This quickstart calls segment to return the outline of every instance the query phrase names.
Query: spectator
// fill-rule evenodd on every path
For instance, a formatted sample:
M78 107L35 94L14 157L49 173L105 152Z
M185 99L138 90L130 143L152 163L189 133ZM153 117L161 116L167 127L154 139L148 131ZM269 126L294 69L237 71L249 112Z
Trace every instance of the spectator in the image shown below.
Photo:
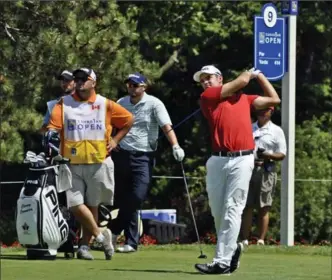
M75 90L75 84L73 74L68 70L64 70L57 78L60 82L60 86L62 90L60 98L65 95L72 94ZM50 116L54 106L59 100L59 98L55 99L47 102L47 109L46 113L44 117L42 128L40 130L41 134L47 131L47 126L49 122Z
M122 140L119 144L119 150L112 153L115 166L115 203L119 210L117 218L112 222L111 226L113 234L113 242L115 243L117 237L124 229L125 239L125 245L121 247L117 248L117 252L122 252L124 253L137 251L139 239L138 226L138 211L146 197L151 179L154 159L154 154L157 148L159 127L161 127L173 149L173 156L178 161L182 161L185 155L183 150L179 145L175 134L172 128L172 124L168 113L163 103L158 98L146 93L147 83L146 77L139 73L128 75L128 77L125 81L129 95L118 100L118 103L132 113L135 119L134 123L130 131Z
M275 168L275 162L283 160L285 158L287 150L286 145L286 140L282 128L276 125L270 120L275 107L271 107L264 110L260 110L256 111L257 121L252 125L255 144L255 165L250 183L248 196L246 206L243 213L242 226L242 236L244 245L248 245L248 240L251 229L252 221L253 209L258 207L258 245L264 245L264 241L268 230L269 220L269 212L272 205L274 191L277 181L277 174Z

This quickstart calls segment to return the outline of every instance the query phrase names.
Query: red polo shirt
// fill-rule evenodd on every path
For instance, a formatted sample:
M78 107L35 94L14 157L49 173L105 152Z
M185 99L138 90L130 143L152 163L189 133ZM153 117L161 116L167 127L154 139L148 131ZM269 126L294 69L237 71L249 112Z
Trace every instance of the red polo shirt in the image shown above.
M209 123L212 143L212 148L214 152L223 151L234 151L254 149L254 144L250 113L250 108L253 102L259 95L247 95L243 93L234 94L233 96L222 100L220 98L221 87L212 87L205 90L201 95L201 109L203 114Z

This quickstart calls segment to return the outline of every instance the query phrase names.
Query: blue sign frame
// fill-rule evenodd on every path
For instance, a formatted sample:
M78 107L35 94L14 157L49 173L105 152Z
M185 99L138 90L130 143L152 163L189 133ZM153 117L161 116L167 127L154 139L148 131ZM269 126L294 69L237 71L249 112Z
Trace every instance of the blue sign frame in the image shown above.
M298 0L289 0L285 1L282 1L282 14L289 15L298 15Z
M261 16L255 16L254 21L254 67L262 71L269 81L276 81L282 79L286 71L287 46L286 25L286 21L284 17L278 17L276 7L270 3L263 6Z

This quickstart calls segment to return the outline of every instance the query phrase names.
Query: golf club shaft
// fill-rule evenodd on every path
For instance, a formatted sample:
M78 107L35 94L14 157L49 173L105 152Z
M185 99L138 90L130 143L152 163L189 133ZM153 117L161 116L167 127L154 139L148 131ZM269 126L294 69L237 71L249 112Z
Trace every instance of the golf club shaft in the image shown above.
M193 116L197 114L201 109L199 108L185 118L180 122L174 126L169 130L165 133L160 136L159 136L158 140L162 139L160 138L166 137L164 136L170 132L170 131L174 130L178 127L183 123L189 119Z
M195 230L201 253L202 254L203 254L200 240L197 226L196 222L192 205L190 195L186 178L185 172L182 161L180 162L183 175L185 186L188 198L190 209L194 225Z

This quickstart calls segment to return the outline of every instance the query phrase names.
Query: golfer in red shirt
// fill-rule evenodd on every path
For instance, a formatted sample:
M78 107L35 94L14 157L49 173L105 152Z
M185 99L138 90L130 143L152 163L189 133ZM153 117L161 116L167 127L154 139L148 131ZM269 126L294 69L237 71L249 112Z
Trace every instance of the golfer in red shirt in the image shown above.
M218 237L217 242L215 256L212 262L207 264L196 264L195 268L200 272L206 274L230 274L238 268L243 244L237 244L241 223L241 216L246 203L249 185L254 165L254 143L251 124L250 111L251 106L257 109L262 109L277 105L281 102L274 88L261 71L253 69L244 72L233 81L223 84L223 77L219 69L209 64L194 74L194 80L200 83L204 90L200 97L202 113L209 123L213 152L206 164L207 173L206 182L210 208L214 219L216 231ZM264 96L244 94L241 90L255 77L264 92Z

